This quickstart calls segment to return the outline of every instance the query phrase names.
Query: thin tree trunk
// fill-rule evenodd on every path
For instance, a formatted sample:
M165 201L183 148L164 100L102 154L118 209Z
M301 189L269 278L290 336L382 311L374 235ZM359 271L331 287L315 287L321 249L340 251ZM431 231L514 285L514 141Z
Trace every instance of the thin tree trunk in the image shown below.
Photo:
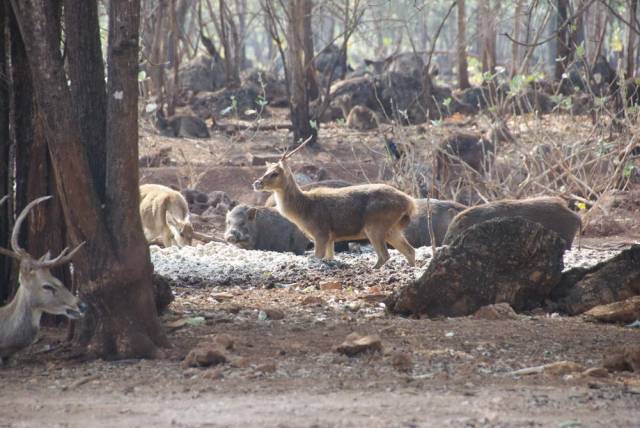
M219 16L220 40L223 47L226 83L227 87L238 87L240 83L239 72L235 59L235 53L234 53L229 39L230 23L231 18L228 13L226 2L223 0L219 0Z
M310 144L314 144L317 137L317 129L311 126L309 108L309 97L305 70L304 39L304 12L307 8L304 3L310 0L290 0L288 5L287 18L287 32L289 46L287 63L290 68L289 74L290 96L290 112L293 129L294 139L294 146L311 137Z
M626 62L625 78L628 79L635 77L635 66L636 54L635 37L637 29L637 18L638 0L628 0L629 14L628 20L630 24L628 31Z
M238 27L240 44L239 48L238 57L238 63L240 67L240 70L244 70L247 66L246 47L248 38L247 33L246 27L247 7L247 0L236 0L236 7L238 18Z
M316 80L316 71L313 63L314 53L314 48L312 28L312 22L313 0L304 0L303 23L304 64L306 75L308 94L309 100L315 100L319 95L319 91L318 84Z
M109 1L109 73L107 119L107 164L105 201L100 200L93 186L86 148L83 144L78 120L75 116L59 47L48 35L55 19L49 0L11 0L19 22L31 70L37 103L46 132L58 189L71 242L76 244L82 241L88 242L74 259L74 278L80 285L80 294L92 309L79 326L77 340L97 355L110 358L149 357L157 355L157 347L167 343L157 317L151 287L151 265L138 214L139 197L137 159L137 84L139 1L113 0Z
M12 225L12 199L13 195L11 183L10 158L10 99L9 82L6 77L9 76L9 54L6 49L8 45L7 35L9 35L9 20L8 11L5 2L0 1L0 76L5 76L5 80L0 78L0 197L9 196L8 200L0 207L0 247L9 248L8 243ZM0 260L0 306L12 293L14 287L11 280L13 260L3 256Z
M164 84L164 65L165 57L163 54L165 33L164 22L165 20L166 0L158 0L158 4L154 21L154 32L150 58L150 62L149 67L153 93L156 95L159 105L162 105L162 101Z
M482 1L479 6L480 18L479 24L481 29L482 48L481 52L482 58L482 68L483 72L488 72L493 75L495 73L496 61L496 19L490 0Z
M515 9L514 20L514 30L513 28L514 37L518 40L520 40L520 36L522 23L522 18L523 0L517 0ZM520 61L520 45L517 43L511 43L511 75L512 77L518 74L518 69Z
M168 94L167 107L167 114L172 117L175 113L175 108L177 100L177 94L179 90L178 86L179 82L178 72L179 66L178 50L179 36L179 32L176 13L176 0L169 0L169 11L170 33L169 41L170 45L169 53L170 57L170 64L172 65L173 73L173 81L170 86L170 90Z
M458 19L456 44L457 53L458 88L462 89L466 89L470 87L467 58L466 45L466 21L465 0L457 0L457 17Z
M567 22L569 18L569 0L556 0L557 14L557 50L555 66L555 76L556 80L561 80L563 75L573 58L572 53L574 49L572 45L571 29L569 23Z

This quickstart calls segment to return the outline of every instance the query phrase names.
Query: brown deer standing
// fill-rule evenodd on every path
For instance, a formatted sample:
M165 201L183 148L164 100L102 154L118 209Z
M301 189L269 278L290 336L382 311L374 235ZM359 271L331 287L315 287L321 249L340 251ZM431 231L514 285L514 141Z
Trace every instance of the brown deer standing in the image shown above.
M64 315L71 319L77 319L84 315L88 307L75 296L56 278L51 274L50 269L70 261L84 243L81 244L72 251L66 248L56 257L52 259L49 252L39 259L35 259L19 246L18 241L19 232L23 221L29 212L36 205L52 197L46 196L37 199L28 204L17 218L11 236L11 243L12 251L0 247L0 253L19 260L19 287L13 300L7 305L0 309L0 364L16 352L32 343L36 337L39 330L41 314L45 312L56 315ZM0 203L4 202L5 196Z
M402 234L416 208L411 197L393 187L383 184L370 184L350 186L342 188L320 188L304 191L298 187L286 160L308 143L304 142L294 150L283 155L278 163L270 164L263 176L254 182L253 186L256 191L265 190L274 192L277 208L283 216L295 224L314 241L315 257L330 259L334 257L334 241L368 239L376 251L377 261L374 268L382 266L389 258L386 242L390 244L404 255L411 266L415 266L415 251Z

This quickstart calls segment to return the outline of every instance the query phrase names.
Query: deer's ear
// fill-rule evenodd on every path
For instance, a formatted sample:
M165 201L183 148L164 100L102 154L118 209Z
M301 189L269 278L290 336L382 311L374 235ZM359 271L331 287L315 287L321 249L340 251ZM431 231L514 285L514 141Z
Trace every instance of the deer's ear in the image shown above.
M247 213L248 216L248 220L252 221L255 220L257 213L257 209L255 208L250 208Z
M51 260L51 253L52 252L48 251L39 259L40 262L44 262L45 261Z

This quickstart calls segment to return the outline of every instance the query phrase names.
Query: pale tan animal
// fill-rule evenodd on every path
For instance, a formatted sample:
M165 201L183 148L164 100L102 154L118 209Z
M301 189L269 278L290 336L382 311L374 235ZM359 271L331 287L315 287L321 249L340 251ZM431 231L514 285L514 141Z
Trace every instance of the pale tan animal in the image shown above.
M140 212L145 236L149 244L159 238L165 247L176 245L180 247L191 245L193 234L193 229L190 219L188 205L184 197L177 191L165 186L156 184L146 184L140 186Z
M367 238L375 249L377 256L376 268L382 266L390 257L385 243L391 244L404 255L411 266L415 266L415 251L402 234L416 208L411 197L390 186L382 184L371 184L351 186L337 189L327 188L320 188L304 191L299 188L285 160L305 145L301 144L296 150L284 155L278 163L269 165L264 175L254 182L253 186L256 191L264 190L274 192L277 208L282 215L296 225L314 241L315 257L330 259L334 257L334 242Z
M57 257L52 259L49 253L39 259L35 259L19 246L18 239L20 228L29 211L37 204L51 198L47 196L36 199L26 206L16 220L11 237L11 250L0 248L0 254L14 258L20 261L19 280L19 287L13 300L7 305L0 309L0 363L21 349L30 345L36 337L39 330L42 313L47 313L66 316L71 319L81 318L89 307L82 302L74 295L56 278L51 274L50 269L70 261L83 244L69 252L69 248L65 248Z

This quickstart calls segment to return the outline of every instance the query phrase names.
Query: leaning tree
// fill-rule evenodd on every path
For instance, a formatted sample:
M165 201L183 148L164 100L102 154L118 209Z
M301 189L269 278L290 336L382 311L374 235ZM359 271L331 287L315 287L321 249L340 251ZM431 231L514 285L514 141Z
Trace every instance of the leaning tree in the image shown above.
M61 19L53 0L11 0L10 4L15 14L26 53L26 59L31 74L38 117L45 134L58 196L63 210L68 237L71 243L88 242L74 259L74 278L81 297L91 305L90 315L76 328L74 340L102 358L156 357L159 347L168 345L154 306L151 279L152 267L138 212L139 199L138 180L138 89L137 82L140 9L139 0L112 0L108 2L109 16L106 89L100 47L96 0L65 0L65 33L67 37L68 65L66 69L56 31Z

